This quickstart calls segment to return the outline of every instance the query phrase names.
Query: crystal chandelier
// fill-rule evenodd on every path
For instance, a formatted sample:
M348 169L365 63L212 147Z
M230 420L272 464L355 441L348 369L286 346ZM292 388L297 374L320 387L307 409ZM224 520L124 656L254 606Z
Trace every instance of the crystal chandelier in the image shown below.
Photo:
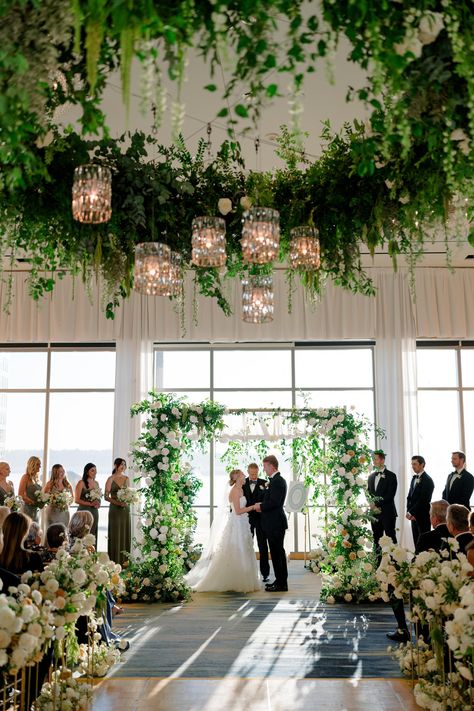
M225 231L226 231L225 220L219 217L207 216L197 217L192 221L192 263L201 267L220 267L224 266L226 259L225 246L226 248Z
M104 166L95 164L86 164L75 168L72 192L72 210L73 218L80 222L90 224L100 224L110 220L112 212L111 208L112 190L112 177L110 169Z
M273 280L273 276L262 276L250 275L242 281L242 318L245 322L258 324L272 321L274 312L274 303Z
M157 242L144 242L136 245L135 250L134 277L134 286L135 290L142 294L149 295L170 295L170 291L172 287L173 270L171 260L171 250L167 245Z
M292 229L290 233L291 240L290 245L290 252L289 254L291 267L295 269L298 268L308 271L320 269L320 245L318 237L319 232L316 228L308 226L300 226Z
M243 213L243 225L241 242L243 259L244 263L249 264L262 264L274 261L278 256L280 236L279 217L279 212L271 208L257 207L253 207Z

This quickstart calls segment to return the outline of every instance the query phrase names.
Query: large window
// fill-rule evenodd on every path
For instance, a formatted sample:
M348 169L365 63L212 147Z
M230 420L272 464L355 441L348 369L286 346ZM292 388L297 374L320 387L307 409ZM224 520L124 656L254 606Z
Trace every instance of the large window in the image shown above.
M332 345L280 344L272 346L248 345L183 347L171 346L155 346L155 389L185 395L194 403L210 398L231 408L285 408L311 406L318 407L347 405L375 422L374 397L373 348L372 343L356 343L349 345ZM197 535L198 540L203 541L211 521L214 507L221 500L227 484L224 466L220 459L227 446L223 443L214 443L205 454L196 454L193 464L196 473L204 483L197 497L196 506L199 521ZM304 549L304 521L301 515L295 527L294 514L290 519L290 546L295 551ZM282 463L282 470L291 478L289 463Z
M0 458L9 462L16 493L29 456L35 455L41 458L43 483L48 479L51 466L56 463L63 464L73 488L81 476L85 464L90 461L97 465L99 485L103 488L112 466L115 371L115 346L75 347L48 346L31 348L0 347ZM99 549L106 548L105 538L108 520L108 507L102 506L99 518Z
M426 469L435 481L434 498L440 498L448 475L452 468L450 461L452 451L460 450L465 452L467 457L467 468L470 469L469 458L474 451L474 344L470 342L448 342L432 344L420 341L417 348L418 410L419 452L426 460Z

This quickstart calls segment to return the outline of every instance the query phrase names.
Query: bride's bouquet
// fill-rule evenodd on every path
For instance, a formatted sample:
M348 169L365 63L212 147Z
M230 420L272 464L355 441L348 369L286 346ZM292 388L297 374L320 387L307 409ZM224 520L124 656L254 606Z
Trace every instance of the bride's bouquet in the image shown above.
M24 502L22 498L13 494L11 494L5 498L3 505L9 508L11 512L21 512Z
M140 503L140 492L136 489L126 486L125 486L118 489L116 496L118 500L122 503L129 505L136 505Z
M73 503L73 499L72 495L70 491L66 489L62 491L53 493L50 498L50 505L55 508L61 511L67 511L69 506Z
M44 492L40 490L37 490L34 495L36 500L36 505L38 508L42 508L46 505L50 503L51 497L49 493Z
M92 488L88 490L88 497L91 502L97 501L100 502L103 496L103 493L99 486L95 488Z

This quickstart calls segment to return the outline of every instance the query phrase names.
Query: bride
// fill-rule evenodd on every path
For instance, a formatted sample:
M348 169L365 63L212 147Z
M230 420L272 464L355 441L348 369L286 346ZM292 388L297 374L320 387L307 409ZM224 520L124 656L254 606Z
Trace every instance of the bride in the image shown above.
M243 494L242 487L246 477L241 470L235 469L229 475L230 492L227 499L231 507L226 503L221 514L216 517L211 528L209 541L196 565L184 578L186 582L195 592L223 592L227 591L242 592L253 592L261 589L247 512L255 510L255 506L245 506L246 500Z

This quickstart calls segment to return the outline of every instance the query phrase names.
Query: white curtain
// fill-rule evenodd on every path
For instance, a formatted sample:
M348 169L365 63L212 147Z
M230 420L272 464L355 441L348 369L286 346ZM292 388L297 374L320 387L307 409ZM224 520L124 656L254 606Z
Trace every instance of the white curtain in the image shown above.
M385 430L386 438L379 441L380 447L387 453L386 464L387 468L395 472L398 479L396 502L401 541L403 545L412 545L411 529L405 517L407 492L411 478L410 457L415 454L418 439L417 428L416 387L416 347L414 311L406 275L397 274L390 282L381 278L379 282L379 296L377 300L377 329L375 354L376 396L376 417L378 425Z

